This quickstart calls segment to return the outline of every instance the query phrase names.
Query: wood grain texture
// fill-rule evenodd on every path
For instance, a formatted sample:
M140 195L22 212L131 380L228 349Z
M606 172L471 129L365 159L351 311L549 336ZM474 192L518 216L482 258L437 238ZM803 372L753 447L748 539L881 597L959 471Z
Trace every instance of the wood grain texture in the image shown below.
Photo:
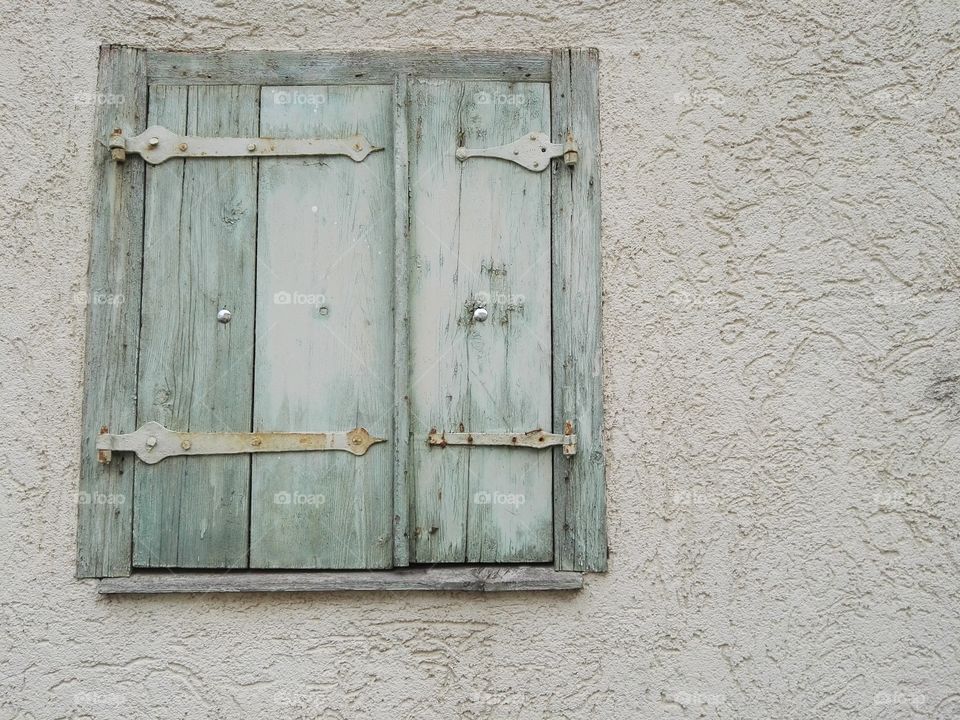
M429 431L510 432L549 427L551 420L550 361L550 177L498 159L471 159L461 163L454 155L459 143L475 147L502 145L532 131L549 131L549 101L547 85L418 80L411 87L411 261L410 266L411 380L414 558L417 562L535 562L552 560L551 458L548 453L516 448L437 448L426 445ZM473 309L483 303L490 314L484 323L473 320Z
M389 442L375 445L362 458L340 453L288 453L253 458L251 566L261 568L385 568L392 564L394 376L394 171L392 86L353 86L262 88L262 133L279 137L314 136L337 137L360 133L384 149L358 164L345 157L272 159L261 160L257 277L257 336L254 429L279 431L346 430L360 425Z
M582 589L584 579L580 573L556 571L552 568L540 566L513 566L509 567L465 567L421 568L386 571L273 573L268 572L218 573L137 573L130 577L102 580L97 589L102 594L139 594L237 592L324 592L347 591L458 591L481 592L572 590Z
M554 455L555 565L558 570L605 571L607 566L605 483L602 400L601 347L600 218L598 56L595 49L555 50L553 55L552 90L553 142L562 142L567 132L572 131L579 145L579 162L573 169L557 162L553 168L552 224L553 228L553 343L554 425L561 428L565 419L574 419L579 451L574 456Z
M116 432L132 431L136 425L136 380L140 303L140 272L142 252L144 170L142 162L116 163L103 145L116 127L128 132L140 131L146 121L147 93L144 51L113 46L101 48L97 95L123 98L119 103L98 104L93 174L95 193L90 249L83 412L78 512L77 577L103 577L129 574L131 566L130 540L133 510L134 459L116 456L109 464L99 464L94 442L103 425Z
M254 273L257 191L257 163L256 159L177 159L147 170L141 343L139 375L138 423L156 421L175 431L216 432L250 431L253 358ZM138 465L135 504L134 565L141 567L245 567L247 563L250 458L246 456L173 457L156 466ZM226 87L152 88L149 121L196 135L221 136L256 136L258 132L258 88ZM234 314L229 324L218 323L217 312L224 307Z
M411 536L410 531L410 401L408 387L410 381L409 310L409 177L408 136L409 79L405 74L395 77L393 100L394 182L395 186L394 229L395 256L394 275L394 332L395 336L394 421L393 519L394 525L393 554L393 567L403 567L409 565Z
M253 84L276 85L392 84L396 75L414 75L422 77L484 80L549 82L551 69L550 53L538 51L513 51L432 50L419 52L395 51L360 51L333 53L298 51L223 52L204 53L147 51L147 70L151 84Z

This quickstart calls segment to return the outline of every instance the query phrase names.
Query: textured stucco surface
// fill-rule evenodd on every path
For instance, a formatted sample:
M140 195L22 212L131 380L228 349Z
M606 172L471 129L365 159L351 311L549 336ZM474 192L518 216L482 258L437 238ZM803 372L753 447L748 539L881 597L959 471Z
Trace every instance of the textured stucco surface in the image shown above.
M0 612L0 718L458 717L583 718L960 718L960 668L957 479L960 474L960 200L957 177L960 136L960 7L952 2L522 2L254 2L247 0L131 0L125 3L3 0L0 24L0 363ZM97 47L103 42L186 49L261 49L597 46L601 54L606 385L611 572L590 578L580 594L267 596L98 598L93 583L73 580L84 307L74 299L85 291Z

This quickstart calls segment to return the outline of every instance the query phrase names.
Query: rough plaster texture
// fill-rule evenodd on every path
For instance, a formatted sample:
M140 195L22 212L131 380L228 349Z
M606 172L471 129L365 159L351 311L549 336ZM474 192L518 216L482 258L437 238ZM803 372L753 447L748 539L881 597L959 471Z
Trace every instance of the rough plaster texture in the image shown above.
M550 2L370 2L131 0L125 3L4 0L0 26L0 183L3 261L0 270L0 408L0 540L0 718L400 718L960 718L956 480L960 471L960 261L957 168L960 139L960 7L951 2ZM103 42L186 49L291 49L597 46L601 54L606 388L611 569L577 594L376 594L99 598L94 583L73 580L84 306L73 299L85 286L97 48Z

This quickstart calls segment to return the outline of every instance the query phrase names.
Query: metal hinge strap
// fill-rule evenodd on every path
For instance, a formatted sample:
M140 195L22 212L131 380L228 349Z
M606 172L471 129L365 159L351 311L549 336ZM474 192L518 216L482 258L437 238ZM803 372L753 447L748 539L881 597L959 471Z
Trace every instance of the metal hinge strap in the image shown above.
M112 452L134 452L144 463L153 464L172 456L209 455L273 452L342 450L359 456L365 454L371 445L386 441L386 438L372 437L365 428L359 427L346 432L318 432L308 433L286 432L223 432L174 432L155 422L148 422L135 432L126 434L111 434L105 430L97 437L96 446L100 462L110 462Z
M479 446L499 446L540 449L556 446L562 446L564 455L576 455L576 435L574 434L572 421L565 421L564 434L546 433L541 428L522 433L507 433L445 432L432 429L427 437L428 444L442 448L453 445L478 447Z
M111 135L108 144L114 160L124 162L127 153L140 154L149 164L159 164L170 158L229 157L317 156L343 155L361 163L370 153L384 149L369 143L363 135L334 139L308 138L243 138L186 136L178 135L162 126L152 126L139 135L127 138L121 129L115 129Z
M542 132L533 132L509 144L487 148L472 149L461 147L456 150L456 157L461 161L474 157L484 157L508 160L534 172L542 172L548 167L552 158L563 157L566 166L575 166L579 158L579 149L571 132L567 132L565 143L551 143L549 136Z

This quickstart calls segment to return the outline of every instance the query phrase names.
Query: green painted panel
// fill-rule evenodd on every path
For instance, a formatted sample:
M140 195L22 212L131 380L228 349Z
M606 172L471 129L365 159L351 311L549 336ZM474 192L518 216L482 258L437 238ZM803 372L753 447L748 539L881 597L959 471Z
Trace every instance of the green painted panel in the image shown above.
M130 574L134 459L116 453L110 463L99 463L94 441L103 426L115 433L135 430L137 349L139 328L144 167L140 162L115 163L104 145L115 127L138 133L146 121L147 91L144 51L108 45L101 50L97 97L109 96L120 98L120 102L98 104L96 140L93 145L95 200L89 264L89 292L91 298L109 298L110 302L90 302L87 307L86 351L77 535L77 577L125 576Z
M257 161L250 159L175 159L147 170L146 183L142 317L138 396L138 425L154 420L176 431L249 431L251 422L257 186ZM134 565L142 567L247 567L250 460L248 456L172 457L156 465L137 466L134 514ZM224 136L256 136L258 132L258 88L246 86L152 87L148 122L193 135ZM230 309L233 319L225 325L216 320L220 308Z
M555 455L555 568L564 571L606 571L607 565L605 478L603 443L603 396L601 367L601 235L598 53L590 49L567 49L553 52L553 106L554 142L562 142L568 131L574 134L580 146L579 163L573 168L555 164L552 201L553 225L554 403L555 424L572 417L576 423L578 451L574 456Z
M266 159L260 163L257 269L257 334L254 430L345 431L360 425L391 442L378 444L360 458L343 452L286 453L253 457L250 565L259 568L385 568L392 563L393 448L391 435L394 419L394 183L392 86L263 87L261 99L261 126L263 135L281 137L341 137L361 132L372 144L386 148L357 163L345 157Z
M428 431L511 432L551 427L550 172L535 173L503 160L477 158L461 163L454 156L459 143L472 148L505 145L532 131L550 132L550 95L546 84L424 80L411 83L410 156L410 303L413 559L417 562L546 562L553 558L552 495L552 452L513 448L428 447L425 442ZM484 323L473 320L474 305L484 303L489 317Z

